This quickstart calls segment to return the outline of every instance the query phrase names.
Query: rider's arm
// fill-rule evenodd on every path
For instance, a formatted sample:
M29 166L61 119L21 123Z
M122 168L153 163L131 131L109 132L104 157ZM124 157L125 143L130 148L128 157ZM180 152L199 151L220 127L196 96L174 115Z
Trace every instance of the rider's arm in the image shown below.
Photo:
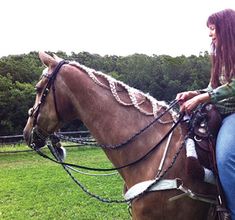
M232 97L234 97L235 95L235 78L233 78L230 83L227 83L216 88L217 89L211 89L213 88L209 85L205 90L200 90L203 92L208 92L210 96L211 102L213 103L217 103L218 101Z
M217 88L210 91L208 91L210 95L211 99L212 102L215 103L221 100L226 99L232 97L234 97L235 95L235 78L229 83L227 83L221 86L217 87Z

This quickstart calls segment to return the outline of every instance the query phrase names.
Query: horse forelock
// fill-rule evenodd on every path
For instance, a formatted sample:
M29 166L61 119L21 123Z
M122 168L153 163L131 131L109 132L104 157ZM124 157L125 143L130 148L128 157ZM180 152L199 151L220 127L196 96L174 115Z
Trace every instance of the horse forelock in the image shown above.
M47 67L43 69L41 77L43 76L47 76L48 74L48 69L50 68Z
M100 71L97 71L93 69L79 63L75 61L70 61L72 62L68 63L78 68L84 72L97 84L104 87L108 87L111 91L113 95L118 102L123 105L129 105L121 100L118 95L117 92L117 88L118 86L124 88L127 92L132 103L131 104L141 112L144 114L148 115L152 115L156 117L158 112L161 108L167 108L170 106L164 101L160 101L156 99L148 93L144 93L141 91L135 88L131 87L123 82L116 79L111 76L104 73ZM143 103L138 103L137 99L137 95L141 96L148 100L152 107L152 111L148 112L142 109L140 106ZM100 77L106 80L109 84L109 86L105 85L97 78ZM173 118L175 118L177 113L172 110L170 112Z

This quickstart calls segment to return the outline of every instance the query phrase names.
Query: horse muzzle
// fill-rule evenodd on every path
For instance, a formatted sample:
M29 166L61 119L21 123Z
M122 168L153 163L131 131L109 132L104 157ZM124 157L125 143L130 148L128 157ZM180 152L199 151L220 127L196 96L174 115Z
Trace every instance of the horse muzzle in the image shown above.
M35 150L37 150L45 146L47 137L48 137L48 134L46 133L36 126L37 127L33 127L31 132L29 136L28 142L27 142L29 146L30 147Z

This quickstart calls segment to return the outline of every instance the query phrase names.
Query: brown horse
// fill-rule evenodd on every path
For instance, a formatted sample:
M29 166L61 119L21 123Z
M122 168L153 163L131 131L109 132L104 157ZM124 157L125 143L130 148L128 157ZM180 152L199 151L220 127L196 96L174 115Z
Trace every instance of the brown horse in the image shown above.
M46 138L60 128L64 122L68 122L78 118L86 125L99 144L108 146L123 143L150 123L167 109L168 105L164 102L158 101L150 96L130 87L125 84L106 75L83 66L75 62L61 63L59 58L55 56L53 57L43 52L38 54L41 60L47 67L36 87L37 94L34 107L29 110L29 118L24 130L24 136L27 143L35 148L39 148L45 145ZM185 129L179 124L169 136L163 140L158 148L138 162L119 171L125 183L125 188L128 190L139 183L154 180L167 170L162 179L178 183L177 187L155 191L148 192L136 198L132 202L132 217L136 220L169 220L173 219L182 220L200 220L207 219L209 209L211 204L188 197L194 192L198 194L214 194L215 187L207 183L191 179L185 172L185 150L183 147L185 136ZM128 164L142 157L154 147L164 136L174 124L177 117L173 110L167 112L146 130L138 135L136 138L125 146L113 148L103 148L107 156L116 168ZM158 170L159 165L166 154L166 159L162 162L162 169ZM169 200L173 197L177 198L177 196L181 197L170 202ZM177 159L174 157L178 151Z

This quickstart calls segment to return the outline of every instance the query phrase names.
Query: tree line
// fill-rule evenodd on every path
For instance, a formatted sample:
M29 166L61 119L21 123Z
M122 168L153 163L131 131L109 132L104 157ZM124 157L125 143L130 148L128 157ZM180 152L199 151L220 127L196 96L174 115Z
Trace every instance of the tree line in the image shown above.
M159 100L172 101L178 92L188 90L203 88L207 86L210 73L210 57L208 51L198 56L192 55L187 57L185 56L172 57L167 55L154 55L150 56L143 54L135 54L128 56L118 56L114 55L110 56L101 56L98 54L91 54L87 52L73 53L69 55L62 51L55 53L60 57L68 60L75 61L94 69L110 75L117 79L122 81L129 85L149 94ZM35 91L34 87L40 76L44 67L38 57L38 52L29 52L31 53L19 55L11 55L0 58L0 135L21 134L26 122L28 109L33 105L35 97ZM71 125L67 125L64 129L74 129L78 124L76 123Z

